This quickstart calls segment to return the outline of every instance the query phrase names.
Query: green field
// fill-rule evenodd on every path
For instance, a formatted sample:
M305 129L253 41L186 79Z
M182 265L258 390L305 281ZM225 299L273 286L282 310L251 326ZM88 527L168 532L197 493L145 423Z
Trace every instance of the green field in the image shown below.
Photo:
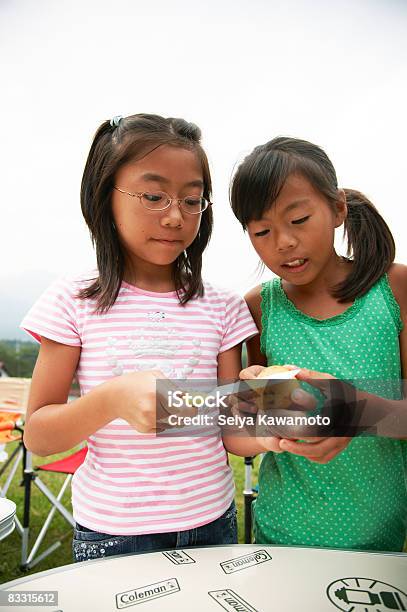
M49 556L37 564L28 572L20 571L21 549L21 539L16 530L9 536L0 542L0 584L33 573L72 563L71 545L72 535L72 530L69 524L56 512L47 535L42 544L39 553L53 543L61 539L63 544ZM51 507L49 502L37 488L33 485L31 503L31 523L33 539L34 541ZM231 456L230 462L234 471L237 491L236 500L238 511L239 535L239 542L243 542L243 504L244 462L243 458ZM15 476L6 497L16 502L18 516L22 521L23 497L23 489L20 485L21 479L20 469ZM65 477L64 475L41 472L41 479L55 495L60 488ZM63 454L45 458L34 457L34 465L39 465L50 462L64 456ZM71 510L70 501L70 490L67 490L63 499L64 505ZM257 481L257 461L252 474ZM7 451L10 455L14 445L10 443L7 447ZM2 476L2 484L6 476Z

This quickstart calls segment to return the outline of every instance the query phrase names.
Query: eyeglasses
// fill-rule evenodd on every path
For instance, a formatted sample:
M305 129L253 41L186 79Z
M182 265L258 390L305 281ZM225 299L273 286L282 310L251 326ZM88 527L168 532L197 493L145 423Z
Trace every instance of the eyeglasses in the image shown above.
M172 198L164 192L159 191L155 192L145 192L131 193L114 186L114 189L122 193L132 197L138 197L143 207L149 210L160 211L164 210L170 207L173 201L177 202L182 211L192 215L200 214L206 210L213 203L200 196L187 196L183 198Z

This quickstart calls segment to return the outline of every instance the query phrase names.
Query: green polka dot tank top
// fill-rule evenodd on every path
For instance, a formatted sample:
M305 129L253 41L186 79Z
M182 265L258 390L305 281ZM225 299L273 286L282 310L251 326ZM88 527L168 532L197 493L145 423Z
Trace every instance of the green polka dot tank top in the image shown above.
M259 494L254 506L255 542L288 545L304 545L346 549L402 551L406 534L407 506L406 475L407 442L372 436L361 436L353 439L344 451L327 464L318 464L287 452L279 454L269 452L264 456L259 472ZM299 311L284 293L280 278L262 284L262 324L261 347L269 365L290 363L331 374L338 378L358 380L358 388L388 397L400 398L398 384L391 384L379 393L372 383L375 379L391 383L400 379L401 369L398 337L402 327L399 308L385 275L363 296L359 298L342 314L320 321Z

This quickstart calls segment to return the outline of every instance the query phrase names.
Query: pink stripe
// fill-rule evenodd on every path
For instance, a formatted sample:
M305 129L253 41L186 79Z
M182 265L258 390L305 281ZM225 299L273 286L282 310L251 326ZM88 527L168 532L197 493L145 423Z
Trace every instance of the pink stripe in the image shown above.
M185 472L190 466L194 466L195 469L199 469L204 466L213 465L213 462L205 462L207 456L203 455L187 457L177 457L170 460L166 460L162 457L159 461L152 463L143 465L139 465L139 469L135 473L127 471L128 470L134 469L134 463L138 463L138 458L136 458L132 461L112 462L104 461L97 461L93 462L94 468L98 468L104 470L110 474L116 473L117 469L127 470L122 475L126 477L151 471L152 478L155 476L157 468L161 469L166 473L171 473L172 475ZM215 457L224 459L224 454L219 452ZM201 461L199 467L197 464L197 460L198 456ZM179 466L180 461L181 459L183 463L182 470ZM175 466L178 469L170 469Z
M208 508L205 509L205 503L199 503L191 507L185 508L181 513L177 510L159 510L154 506L154 519L147 520L139 523L138 519L146 519L149 515L147 507L144 512L126 513L116 511L103 508L100 509L104 516L114 517L129 523L135 520L140 524L153 524L159 521L170 521L177 520L181 516L183 521L187 520L191 520L191 516L196 518L200 517L207 516L208 512ZM81 501L84 508L88 507L90 509L94 511L98 509L87 505L86 500L78 496L79 501ZM194 512L194 510L198 510L199 508L200 512ZM222 504L223 502L223 495L222 497ZM209 507L210 503L207 504Z
M195 366L193 372L186 375L182 372L184 365L179 363L173 363L173 367L178 374L183 374L182 379L216 380L216 374L214 370L216 366L216 362L214 361L210 363ZM101 373L96 372L85 376L82 369L78 367L77 374L83 388L86 378L86 383L92 386L95 380L99 384L105 380L107 380L114 376L118 376L113 371L113 367L112 365L111 372ZM135 365L137 368L137 363L135 360L132 364L124 362L116 364L121 367L124 373L131 373L135 371ZM156 369L157 367L155 363L150 359L143 358L143 361L150 363L148 369ZM63 342L68 345L68 340ZM234 342L231 346L235 346Z
M165 452L151 453L142 454L138 453L130 456L134 459L136 458L139 461L154 459L164 459L167 457L173 457L174 455L173 449L168 451L168 447ZM94 461L95 456L98 459L123 459L125 454L129 456L127 453L104 453L93 448L87 462ZM177 457L191 453L201 452L201 449L193 448L181 448L177 450ZM211 449L205 447L203 450L208 451L205 453L203 452L198 456L203 457L211 452Z
M175 476L180 473L188 473L190 474L194 472L198 473L202 471L203 468L215 465L219 465L219 459L222 459L221 464L225 459L224 454L220 451L215 455L215 459L211 461L207 461L203 458L199 458L199 462L197 461L197 457L181 467L180 468L178 459L170 464L172 465L176 465L178 469L169 469L166 464L162 463L162 477L166 476L169 477ZM149 467L147 464L145 467L141 466L133 471L127 471L122 475L126 478L139 477L145 475L149 471ZM112 469L127 467L126 465L117 465L109 466L105 464L101 465L99 464L111 477L116 472L108 472L109 468ZM156 471L151 472L151 477L154 478ZM134 461L129 467L135 468ZM188 466L192 463L192 467Z
M195 462L198 466L203 459L210 458L220 454L224 457L226 457L225 452L223 447L214 447L214 449L198 448L189 450L187 449L183 452L172 452L156 453L152 452L143 456L145 463L140 463L139 467L148 466L148 463L156 460L159 462L167 459L182 462L188 460L187 454L192 454L195 458ZM98 464L100 460L106 460L113 459L124 460L129 459L133 464L142 461L136 451L129 453L128 454L124 448L123 451L116 454L106 452L96 455L92 453L92 457L88 456L86 463L88 465Z
M86 334L84 334L84 339L90 339L95 336L99 338L101 333L114 333L125 332L126 334L134 332L134 321L130 319L127 323L125 320L121 319L122 325L118 325L113 328L106 327L93 330L89 329L86 330ZM199 326L197 325L196 331L205 331L210 340L212 336L215 340L217 336L221 337L221 330L214 329L214 325L213 322L207 322L202 321ZM55 327L56 330L62 329L56 326ZM184 341L183 336L180 340ZM143 332L147 334L150 332ZM153 334L150 335L153 337Z
M206 513L205 517L198 521L195 520L190 522L180 519L181 520L172 519L170 527L166 522L158 520L147 521L130 524L126 530L122 530L123 520L118 526L117 522L111 521L105 521L102 523L95 522L95 518L90 516L84 512L75 512L74 517L77 522L94 530L107 533L113 529L112 534L117 535L134 535L167 532L197 528L215 521L226 512L231 503L232 499L228 499L226 504L220 504Z
M52 327L46 327L39 325L34 322L31 323L29 320L24 320L24 329L29 329L31 334L35 333L40 336L49 337L51 334L53 338L59 338L63 344L65 340L75 341L80 347L80 341L75 333L68 334L61 331L63 329L56 326Z
M100 453L110 449L114 452L118 452L118 458L131 455L133 459L140 456L141 451L147 451L142 457L148 459L160 456L173 456L180 455L181 460L183 454L190 452L198 452L203 451L204 454L212 453L216 450L220 450L225 451L218 432L218 435L212 437L213 442L211 441L199 443L200 437L197 436L197 443L177 443L177 438L168 438L167 445L163 444L156 444L152 441L151 445L139 443L131 444L117 444L105 442L100 443L96 441L89 442L89 452L87 460L89 462ZM173 443L172 447L168 448L169 443ZM135 451L130 454L129 451ZM142 442L146 442L145 438ZM110 456L107 452L106 456ZM134 440L130 437L129 439Z
M89 480L97 480L105 489L107 491L114 493L115 491L114 487L125 489L131 492L131 483L118 481L112 482L114 480L114 475L108 475L104 474L103 476L93 472L92 473L85 470L83 464L75 474L72 483L72 488L74 488L75 479L80 479L82 470ZM200 473L195 474L197 478L203 475L208 478L214 474L218 474L220 469L223 470L225 469L224 463L219 464L211 470L204 471L204 474ZM152 486L152 480L151 478L147 480L138 480L137 483L133 483L133 486L144 487ZM190 482L190 476L187 476L176 480L176 484L179 485ZM165 491L165 483L158 483L157 481L156 486L161 486ZM108 483L112 488L107 488ZM165 477L164 473L161 477Z
M190 437L191 442L186 441L180 436L167 436L165 441L161 442L162 436L160 438L160 442L156 442L157 438L148 439L149 434L128 434L105 436L99 440L99 437L92 437L89 441L89 447L92 451L109 449L110 448L114 451L127 451L131 450L138 451L145 450L154 455L159 449L168 449L169 441L171 444L171 452L182 449L189 449L194 450L202 448L209 449L221 445L220 434L218 430L217 435L205 436L210 439L205 440L203 436ZM129 444L124 443L125 439L134 442ZM122 442L120 445L116 440Z
M145 514L150 513L152 509L155 515L157 507L168 505L186 509L185 503L195 501L199 501L200 505L214 498L218 498L223 495L224 489L216 485L220 482L224 482L225 478L219 478L213 483L211 482L208 488L212 485L212 490L196 493L196 487L190 487L179 491L178 499L164 500L159 499L163 496L162 490L156 493L152 492L144 492L145 495L156 495L156 499L137 502L132 500L127 502L123 501L112 501L110 498L107 502L103 496L91 495L90 491L105 493L107 492L93 487L87 484L85 489L76 482L76 493L79 492L90 501L97 503L108 503L110 506L120 508L143 508ZM189 495L190 492L195 492L195 495ZM126 494L126 498L130 497ZM126 516L130 516L126 512ZM138 493L138 498L141 496ZM190 506L192 508L197 506Z
M165 515L169 518L165 518L165 522L170 521L180 522L195 521L200 518L208 516L209 512L214 512L218 509L224 508L224 499L219 504L212 508L202 510L202 504L200 504L196 507L201 509L201 511L192 515L192 517L186 517L182 515L179 518L175 512L172 517L171 512L158 512L156 514ZM156 519L151 519L144 521L135 521L134 523L129 521L129 526L133 524L138 527L148 526L150 527L155 524L159 524L164 522L162 518L158 518ZM122 521L126 518L137 518L138 515L142 518L143 515L139 515L135 514L134 517L128 515L118 514L108 510L103 509L104 516L112 517L116 517ZM111 521L104 521L104 524L113 526L115 523ZM80 513L84 516L89 516L83 511ZM88 508L91 510L94 508L90 507ZM88 518L92 521L91 517Z
M168 436L164 441L162 436L156 438L155 434L145 434L133 433L124 433L129 430L131 426L127 426L127 428L123 428L123 433L115 435L100 434L101 441L99 438L99 434L89 439L89 447L97 449L98 448L128 449L132 448L140 450L148 450L154 453L154 449L168 448L168 440L170 440L173 448L186 448L190 447L195 448L205 445L206 448L210 448L215 445L221 443L220 434L216 436L183 437L179 436L173 438ZM134 447L128 444L119 445L115 443L115 440L131 440L135 443ZM106 445L111 439L112 443Z
M147 313L152 310L156 311L160 311L160 304L155 300L140 300L140 298L132 300L127 297L123 298L120 294L111 311L103 315L104 320L108 320L117 313L129 314L133 312L136 313ZM214 300L209 304L201 305L191 302L187 303L183 308L183 312L188 316L198 314L202 316L208 316L208 313L212 314L217 313L223 316L227 305L224 300ZM179 311L179 304L176 298L169 302L165 302L162 306L170 315L173 314L175 319ZM90 320L96 320L100 318L98 315L90 311L78 312L78 317L89 317ZM68 302L70 306L75 307L75 303ZM238 309L234 309L234 314L238 314Z
M228 339L229 337L231 342L235 337L240 337L242 330L246 330L247 328L251 329L251 326L248 325L248 322L242 322L244 323L234 326L233 331L228 334Z
M168 438L164 441L160 438L154 437L153 439L154 434L140 434L136 433L120 434L101 434L97 433L97 438L92 436L89 438L91 446L99 446L98 442L98 438L109 441L120 440L146 440L150 437L151 442L154 442L154 448L161 448L168 447ZM200 436L195 438L187 437L186 441L182 438L177 437L170 441L177 445L190 444L194 446L199 444L213 441L213 436ZM133 448L146 450L151 448L151 443L147 443L144 447L138 445ZM120 445L112 444L113 448L121 448ZM118 429L122 427L118 425L111 426ZM122 447L125 448L131 448L130 444ZM128 430L131 426L122 426ZM214 440L219 442L220 436Z
M80 366L77 371L81 370L81 379L103 378L113 372L114 365L108 365L104 371L101 371L99 364L104 361L107 362L107 356L103 358L99 356L89 361L89 356L84 356L83 361L81 356ZM154 369L159 369L156 362L158 356L148 355L141 355L136 359L130 355L125 355L117 361L117 365L129 370L129 374L136 369L140 359L144 362L151 363ZM216 376L217 360L202 352L200 356L200 363L194 365L193 371L199 370L208 372L206 376L200 377L206 380L212 380L216 381ZM174 360L171 365L176 370L184 367L186 362L185 357L184 360ZM181 379L191 378L192 374L187 375L183 375ZM231 344L235 345L236 341ZM92 362L92 366L88 365ZM82 352L87 349L82 349Z
M58 334L56 334L49 330L44 330L42 329L35 332L31 330L24 326L25 331L26 331L40 343L42 337L46 338L67 346L79 347L81 346L80 341L72 339L67 338L63 338Z
M134 431L134 437L143 438L148 438L156 440L157 444L162 442L162 438L159 437L154 434L142 434L138 433L126 422L120 422L118 419L111 422L103 428L102 428L96 433L100 432L113 430L118 431ZM180 442L190 442L188 443L196 442L196 437L192 438L189 436L185 436L182 438L176 438ZM203 436L198 439L198 441L208 441L213 438L210 436Z
M131 309L122 309L116 305L102 320L97 316L90 316L85 313L77 315L79 320L84 319L90 327L97 327L101 328L105 325L130 321L135 325L142 325L146 323L146 316L151 312L151 308L139 308L136 303ZM173 324L180 329L189 329L185 326L185 322L190 322L195 328L200 322L213 326L213 322L216 321L220 324L223 322L221 317L214 317L216 310L213 309L209 312L201 308L193 310L191 308L184 311L183 316L184 320L180 324L178 306L174 305L173 309L167 306L165 307L167 315L166 321ZM149 325L148 330L154 332L159 332L159 329ZM224 312L224 306L220 306L219 312ZM47 312L56 314L54 309L50 309Z
M155 495L159 497L166 495L175 497L191 491L197 491L195 484L185 487L178 486L178 480L176 490L161 487L149 481L147 485L156 487L155 489L143 490L142 495ZM93 477L89 477L88 480L76 478L75 483L75 488L78 486L94 492L96 498L100 499L99 492L104 500L106 493L113 495L113 496L122 494L117 489L116 482L111 490L105 483L99 487L94 484L89 484ZM229 471L219 472L219 470L212 471L217 477L206 481L203 484L205 489L215 487L221 483L227 483L227 487L233 484L232 475ZM124 492L125 498L140 498L140 491L133 490ZM206 494L201 491L196 495L201 496ZM189 485L190 478L186 481ZM206 477L211 474L205 474ZM81 477L84 475L81 472Z

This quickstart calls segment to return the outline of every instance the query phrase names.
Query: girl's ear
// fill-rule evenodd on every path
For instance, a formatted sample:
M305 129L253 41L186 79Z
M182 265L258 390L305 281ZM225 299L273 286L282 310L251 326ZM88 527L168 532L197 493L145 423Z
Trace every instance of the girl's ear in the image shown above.
M335 227L339 227L345 220L347 216L348 210L346 200L346 195L344 189L338 189L338 198L336 202L335 225Z

